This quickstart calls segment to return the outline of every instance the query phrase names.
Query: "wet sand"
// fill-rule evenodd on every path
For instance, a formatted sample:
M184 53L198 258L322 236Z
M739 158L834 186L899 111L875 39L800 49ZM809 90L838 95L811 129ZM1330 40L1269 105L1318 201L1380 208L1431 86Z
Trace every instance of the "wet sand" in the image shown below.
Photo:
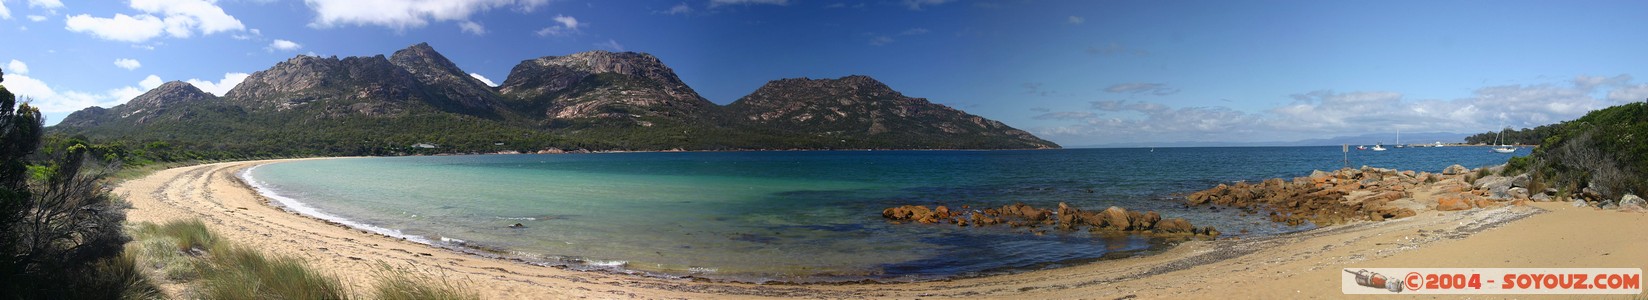
M301 258L311 266L336 275L358 291L368 290L373 275L383 264L413 268L471 285L487 299L575 299L579 298L710 299L737 298L1017 298L1040 299L1193 298L1216 299L1347 298L1340 291L1340 268L1503 267L1615 267L1648 268L1648 244L1648 236L1634 231L1648 226L1648 214L1577 208L1558 202L1450 212L1425 211L1414 217L1381 222L1361 222L1272 237L1187 242L1160 253L1015 274L914 283L799 285L767 285L707 282L559 269L470 255L341 226L286 211L272 205L239 180L238 171L273 160L209 164L168 169L119 184L115 191L134 206L127 214L130 222L157 222L198 217L227 240L273 254Z

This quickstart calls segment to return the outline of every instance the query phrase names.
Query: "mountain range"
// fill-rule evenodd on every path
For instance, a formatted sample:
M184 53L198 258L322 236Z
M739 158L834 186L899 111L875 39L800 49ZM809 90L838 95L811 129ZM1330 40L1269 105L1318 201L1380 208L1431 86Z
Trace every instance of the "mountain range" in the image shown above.
M248 155L378 155L414 152L460 152L537 151L549 149L626 150L905 149L1031 149L1060 147L1021 130L921 98L909 97L870 77L854 75L835 79L798 78L775 80L724 107L702 98L658 58L644 53L595 51L522 60L498 87L489 86L473 77L424 42L384 56L334 58L300 55L253 74L219 98L184 82L169 82L113 108L92 107L72 113L51 130L72 135L209 151L241 151Z

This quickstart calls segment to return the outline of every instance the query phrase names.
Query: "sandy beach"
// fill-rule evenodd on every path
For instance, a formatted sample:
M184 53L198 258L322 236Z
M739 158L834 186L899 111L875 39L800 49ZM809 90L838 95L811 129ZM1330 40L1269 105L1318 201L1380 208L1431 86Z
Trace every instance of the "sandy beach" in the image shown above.
M119 184L114 191L134 206L128 213L129 222L160 222L197 217L226 239L270 253L300 258L319 269L336 275L358 290L367 289L374 271L384 264L414 268L469 284L489 299L577 299L581 298L702 299L735 298L896 298L900 299L991 298L1049 299L1186 298L1213 299L1348 298L1340 292L1341 268L1492 268L1497 267L1564 268L1583 267L1648 268L1648 237L1633 230L1648 227L1648 214L1578 208L1559 201L1449 212L1426 211L1412 217L1380 222L1358 222L1280 236L1187 242L1161 253L1016 274L915 283L879 284L781 285L702 282L561 269L479 257L371 233L288 212L270 204L238 179L238 171L273 160L198 165L165 170ZM1488 298L1541 298L1522 295L1492 295Z

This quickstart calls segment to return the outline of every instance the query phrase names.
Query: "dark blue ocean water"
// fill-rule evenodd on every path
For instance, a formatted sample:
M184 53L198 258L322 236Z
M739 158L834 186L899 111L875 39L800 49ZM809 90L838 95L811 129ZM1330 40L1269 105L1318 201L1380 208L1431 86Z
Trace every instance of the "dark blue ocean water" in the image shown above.
M1340 147L1257 147L1237 148L1078 149L1010 151L861 151L638 153L357 158L276 163L252 169L250 177L269 192L312 206L315 210L366 227L444 245L463 243L508 249L507 256L574 267L751 281L912 280L1048 267L1148 249L1160 243L1141 237L1100 238L1084 232L1051 231L1042 236L1011 228L958 228L952 225L889 224L879 216L882 209L905 204L992 207L1018 202L1053 208L1061 201L1090 211L1117 206L1186 218L1199 225L1212 225L1231 235L1273 234L1310 228L1285 226L1229 210L1181 207L1183 194L1230 182L1306 176L1313 170L1331 170L1350 165L1437 172L1452 164L1476 167L1503 164L1510 156L1479 147L1414 148L1342 153ZM527 228L509 228L519 222Z

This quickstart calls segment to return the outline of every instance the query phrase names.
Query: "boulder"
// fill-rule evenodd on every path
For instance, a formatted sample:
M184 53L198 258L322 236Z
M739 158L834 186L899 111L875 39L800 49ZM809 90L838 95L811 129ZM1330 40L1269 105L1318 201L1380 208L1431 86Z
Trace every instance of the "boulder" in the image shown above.
M1646 201L1642 198L1636 195L1632 194L1626 194L1618 201L1618 205L1619 205L1621 209L1641 209L1648 208L1648 201Z
M1543 202L1547 202L1553 200L1551 196L1546 194L1540 193L1542 194L1536 194L1530 197L1529 199L1535 201Z
M1443 175L1459 175L1468 173L1470 170L1460 165L1455 164L1448 167L1443 170Z
M1128 210L1114 206L1112 206L1101 212L1101 218L1105 221L1103 227L1112 227L1121 230L1126 230L1131 226L1131 222L1128 218Z
M1510 183L1512 187L1520 187L1524 188L1528 187L1531 182L1531 177L1527 174L1521 174L1512 178Z
M1188 233L1193 231L1194 227L1190 225L1190 223L1184 219L1180 218L1171 218L1162 220L1157 225L1155 231L1161 233Z
M1059 202L1057 211L1058 227L1061 229L1071 230L1082 220L1079 218L1080 210L1069 206L1067 203Z
M1472 208L1472 203L1466 199L1458 197L1440 197L1438 200L1438 204L1435 210L1442 211L1449 211L1466 210Z
M1572 202L1572 206L1577 207L1586 207L1590 206L1588 202L1587 202L1583 199L1574 199Z
M1509 199L1518 199L1518 200L1531 198L1529 192L1526 188L1520 187L1515 187L1508 189L1508 193Z
M930 209L924 206L910 205L888 208L883 211L883 216L888 219L897 220L918 220L926 218L934 214Z
M1489 175L1475 180L1472 185L1474 188L1488 190L1499 187L1509 188L1513 179L1506 177L1494 175Z
M1138 219L1134 219L1132 225L1135 230L1148 230L1154 228L1158 222L1162 219L1159 213L1153 211L1149 211L1141 215Z

